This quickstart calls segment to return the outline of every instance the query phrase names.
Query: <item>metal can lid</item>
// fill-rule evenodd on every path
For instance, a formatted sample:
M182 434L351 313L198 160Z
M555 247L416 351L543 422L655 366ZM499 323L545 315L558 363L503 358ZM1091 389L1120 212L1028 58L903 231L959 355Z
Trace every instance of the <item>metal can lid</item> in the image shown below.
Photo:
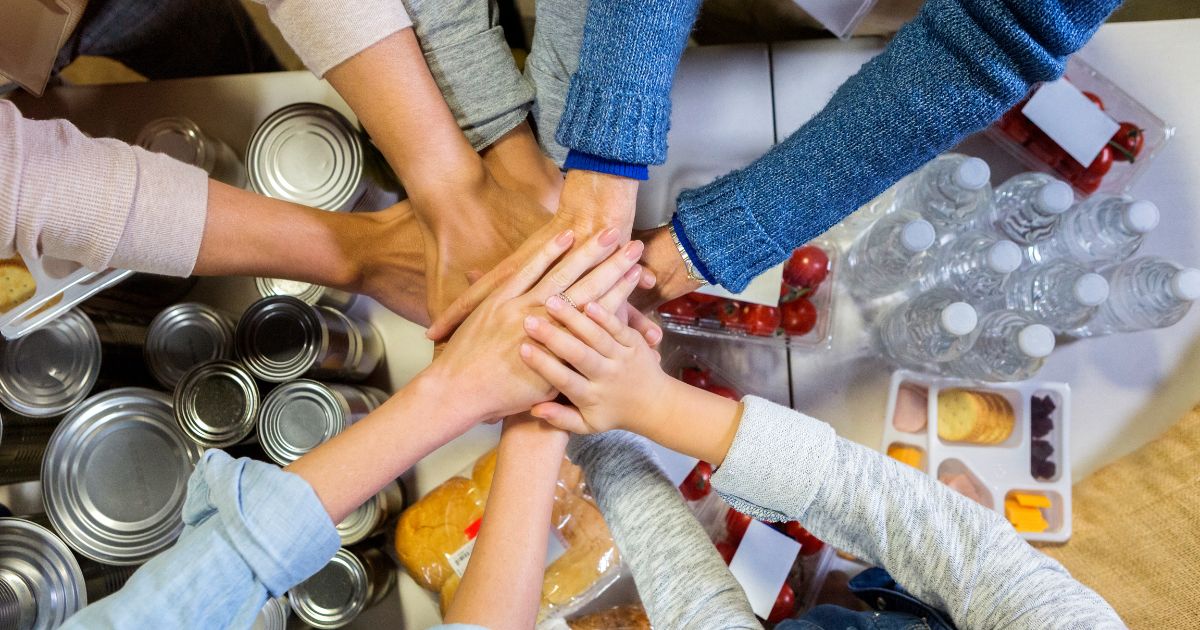
M195 366L206 361L231 357L233 352L233 325L225 315L206 305L193 302L174 304L160 312L152 321L148 329L144 352L146 363L155 379L165 387L173 389L186 372Z
M378 528L384 515L384 510L381 503L387 500L380 493L369 499L362 505L349 514L345 519L335 526L343 546L348 546L362 541Z
M5 627L36 630L47 630L57 627L87 604L84 578L80 567L70 549L48 529L26 520L17 518L0 518L0 621L5 621Z
M80 310L72 309L25 336L14 340L0 341L0 403L20 414L33 417L47 417L62 414L85 398L97 381L101 360L101 346L99 337L91 320Z
M292 296L275 296L260 300L251 305L241 317L236 329L236 348L245 365L256 377L269 382L282 382L297 378L306 372L316 361L322 346L325 333L314 307Z
M305 282L277 278L255 277L255 285L259 295L263 298L282 295L295 297L308 304L317 304L325 290L324 286Z
M315 628L324 629L339 628L351 622L365 609L369 592L368 578L365 567L357 557L345 548L340 548L327 565L307 580L290 590L288 594L292 609L300 620Z
M50 440L42 464L42 488L47 517L68 545L84 556L106 564L125 565L142 563L173 543L183 529L181 514L189 478L202 450L182 433L175 421L170 399L164 393L132 387L110 390L87 399L63 418Z
M140 131L136 139L135 144L150 151L167 155L179 161L199 167L211 174L216 160L216 149L203 133L197 124L188 118L178 117L167 117L154 120L146 124Z
M275 598L268 599L252 625L251 630L286 630L287 622L290 615L290 607L286 595Z
M247 166L249 179L255 192L268 196L328 210L339 211L351 208L362 193L365 182L363 176L364 161L362 144L357 132L347 119L337 111L323 105L311 103L297 103L278 110L266 118L255 131L247 148Z
M185 374L174 391L174 415L182 431L200 446L208 448L223 448L239 443L255 430L257 423L260 399L257 384L251 374L235 361L216 360L199 364Z
M259 441L263 449L271 459L282 466L286 466L343 430L346 426L348 411L346 402L340 394L324 384L311 380L303 379L282 384L270 392L263 402L259 422Z

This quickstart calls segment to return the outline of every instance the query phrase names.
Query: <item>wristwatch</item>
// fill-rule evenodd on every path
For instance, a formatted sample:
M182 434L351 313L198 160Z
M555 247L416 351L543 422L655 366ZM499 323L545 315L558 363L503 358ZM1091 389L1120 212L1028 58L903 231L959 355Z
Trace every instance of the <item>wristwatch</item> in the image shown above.
M675 246L683 261L689 279L703 286L709 284L707 280L701 275L682 244L677 233L673 222L668 225L669 232Z

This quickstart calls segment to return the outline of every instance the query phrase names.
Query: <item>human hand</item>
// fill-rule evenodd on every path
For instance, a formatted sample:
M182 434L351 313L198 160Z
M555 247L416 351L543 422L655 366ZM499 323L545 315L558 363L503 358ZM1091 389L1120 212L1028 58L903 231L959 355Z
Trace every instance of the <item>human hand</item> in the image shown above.
M423 238L409 201L404 201L383 210L366 213L328 213L341 250L348 261L347 272L341 280L330 285L338 289L369 296L387 308L409 320L422 325L429 323L430 317L426 304L425 278L426 272Z
M642 263L657 280L655 287L642 287L647 290L636 292L630 301L635 307L644 310L650 310L668 301L694 291L703 285L690 278L683 260L666 225L658 228L638 232L634 236L645 243Z

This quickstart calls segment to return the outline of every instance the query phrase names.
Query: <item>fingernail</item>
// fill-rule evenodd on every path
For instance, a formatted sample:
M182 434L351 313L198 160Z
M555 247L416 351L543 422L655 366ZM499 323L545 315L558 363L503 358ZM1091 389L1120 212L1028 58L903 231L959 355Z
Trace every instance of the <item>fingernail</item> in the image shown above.
M632 282L638 280L641 273L641 269L639 265L635 265L624 274L624 280Z
M557 295L551 295L546 301L546 306L549 310L553 311L557 311L561 309L566 303Z
M535 330L539 326L539 322L537 318L533 316L527 316L524 320L524 325L527 330Z
M636 260L640 257L643 250L643 245L641 241L632 241L626 245L626 249L625 254L628 259L632 260Z
M573 229L568 229L558 234L555 240L557 244L564 246L570 244L573 239Z
M519 352L522 357L529 358L532 353L532 348L529 344L522 343L519 348Z
M586 305L585 309L589 314L594 315L600 315L604 312L602 308L595 302L591 302Z
M598 241L601 246L608 246L616 242L618 234L617 228L609 228L601 232Z
M662 330L655 328L648 331L647 335L650 344L655 344L662 339Z

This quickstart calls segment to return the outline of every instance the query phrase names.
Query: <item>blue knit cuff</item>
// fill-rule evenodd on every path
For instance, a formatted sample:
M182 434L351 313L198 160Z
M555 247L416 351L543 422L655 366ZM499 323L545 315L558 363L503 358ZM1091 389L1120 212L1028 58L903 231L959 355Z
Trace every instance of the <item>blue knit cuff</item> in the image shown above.
M681 224L679 223L677 215L672 217L671 222L680 245L688 257L697 272L710 284L718 284L712 276L705 265L699 258L691 242Z
M573 169L586 170L614 175L643 181L648 179L648 169L646 165L613 160L571 149L568 153L563 168L568 170Z
M578 72L571 79L566 104L556 135L557 142L568 148L609 159L635 164L662 164L667 154L667 133L669 129L671 104L669 96L669 85L662 93L639 91L638 87L594 81Z

